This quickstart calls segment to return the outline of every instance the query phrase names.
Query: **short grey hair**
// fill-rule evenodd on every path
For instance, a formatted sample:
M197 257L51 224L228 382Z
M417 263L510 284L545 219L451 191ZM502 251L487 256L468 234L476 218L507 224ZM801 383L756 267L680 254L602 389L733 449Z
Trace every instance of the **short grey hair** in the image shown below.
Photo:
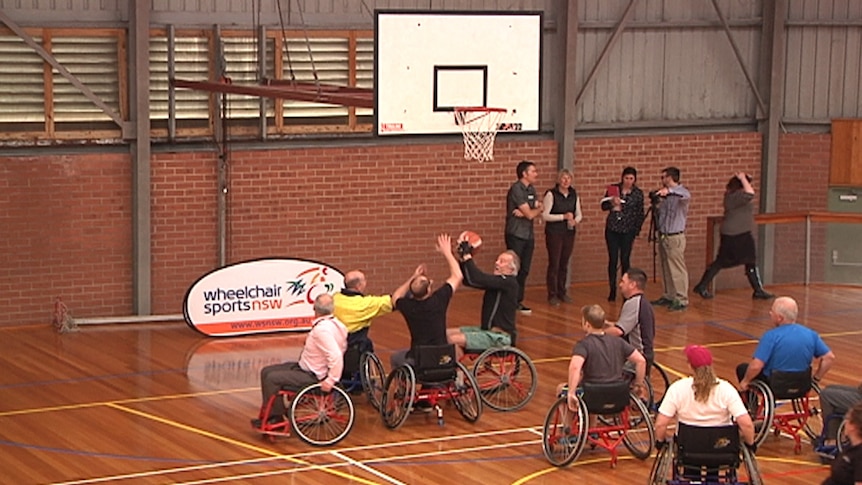
M786 322L791 323L796 322L798 317L798 305L793 298L784 296L785 297L778 297L773 304L773 311L782 317Z
M333 296L327 293L322 293L315 298L313 306L314 311L316 316L323 316L332 314L334 310L334 301Z

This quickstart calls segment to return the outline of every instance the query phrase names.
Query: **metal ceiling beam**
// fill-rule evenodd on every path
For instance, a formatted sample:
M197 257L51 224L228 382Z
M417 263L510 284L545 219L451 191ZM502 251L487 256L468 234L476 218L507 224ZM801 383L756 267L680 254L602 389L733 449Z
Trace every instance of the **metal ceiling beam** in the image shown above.
M74 86L87 98L91 101L116 123L122 129L122 135L124 139L129 139L133 138L135 134L133 124L122 119L121 115L113 108L106 103L95 93L62 65L52 54L47 51L24 30L0 9L0 21L4 24L19 37L41 57L56 70Z

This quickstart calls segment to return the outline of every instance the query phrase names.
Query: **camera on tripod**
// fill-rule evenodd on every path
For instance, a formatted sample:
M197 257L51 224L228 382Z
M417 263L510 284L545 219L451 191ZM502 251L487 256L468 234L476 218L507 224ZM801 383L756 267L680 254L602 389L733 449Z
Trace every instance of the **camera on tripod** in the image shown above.
M648 196L652 205L658 205L661 201L661 195L659 195L658 190L654 190L649 192Z

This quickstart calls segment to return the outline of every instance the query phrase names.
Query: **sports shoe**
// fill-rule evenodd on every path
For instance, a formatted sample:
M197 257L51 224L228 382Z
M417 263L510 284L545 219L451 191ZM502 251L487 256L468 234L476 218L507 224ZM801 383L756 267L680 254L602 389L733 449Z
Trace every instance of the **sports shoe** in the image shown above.
M675 302L662 296L659 299L651 301L650 303L657 306L670 306Z
M688 305L683 303L678 300L674 300L668 307L669 312L670 311L681 311L686 309Z
M532 310L528 307L527 307L522 304L520 304L518 310L519 312L523 314L528 315L532 313Z
M571 297L567 295L563 295L561 298L562 302L567 303L573 303L574 301Z
M553 307L557 307L560 306L561 302L561 300L555 297L551 297L548 301L549 305Z

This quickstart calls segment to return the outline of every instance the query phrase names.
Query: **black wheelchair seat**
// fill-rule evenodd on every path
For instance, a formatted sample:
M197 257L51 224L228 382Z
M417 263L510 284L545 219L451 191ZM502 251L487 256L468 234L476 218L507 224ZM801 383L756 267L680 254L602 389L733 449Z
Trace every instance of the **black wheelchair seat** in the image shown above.
M411 349L411 355L416 364L414 370L417 381L425 383L439 383L452 380L455 378L457 363L454 345L446 344L447 345L425 346L418 346Z
M624 380L607 383L594 383L584 382L581 386L584 392L582 398L587 408L588 412L601 415L608 415L621 413L629 404L630 398L630 383Z
M776 370L772 372L769 378L769 385L775 398L782 400L803 398L812 388L811 370L809 367L807 370L796 372L788 372Z
M676 440L679 460L687 468L691 467L698 468L702 467L711 468L725 467L734 469L740 466L740 440L738 427L734 425L703 427L679 423Z

